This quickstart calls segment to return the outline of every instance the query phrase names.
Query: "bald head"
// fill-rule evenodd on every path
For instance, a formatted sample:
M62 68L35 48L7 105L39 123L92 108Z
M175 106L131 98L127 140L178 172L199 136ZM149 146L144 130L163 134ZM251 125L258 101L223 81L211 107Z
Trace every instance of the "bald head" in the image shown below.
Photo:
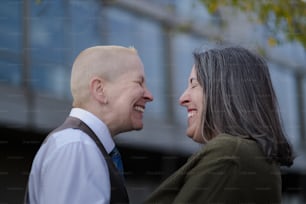
M71 90L74 101L73 106L77 107L84 103L88 100L90 92L89 87L90 80L94 77L100 77L107 81L114 80L123 73L127 72L131 65L129 64L134 62L136 57L140 60L138 56L136 49L132 48L128 48L119 46L97 46L88 48L81 52L76 58L72 68L71 77Z

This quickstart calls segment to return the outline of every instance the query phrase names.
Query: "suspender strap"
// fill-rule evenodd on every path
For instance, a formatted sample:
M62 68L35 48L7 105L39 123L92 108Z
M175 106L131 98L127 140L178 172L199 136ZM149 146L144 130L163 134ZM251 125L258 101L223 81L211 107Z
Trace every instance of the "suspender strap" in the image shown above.
M107 164L109 171L111 190L110 203L113 204L125 203L129 203L129 200L127 192L121 175L117 169L114 165L111 158L106 151L103 145L95 133L83 122L77 118L72 117L68 117L62 125L53 131L49 134L45 141L46 142L48 138L49 137L54 133L68 128L79 129L88 135L95 142L104 158ZM29 203L27 201L28 198L27 191L26 189L26 194L25 203Z

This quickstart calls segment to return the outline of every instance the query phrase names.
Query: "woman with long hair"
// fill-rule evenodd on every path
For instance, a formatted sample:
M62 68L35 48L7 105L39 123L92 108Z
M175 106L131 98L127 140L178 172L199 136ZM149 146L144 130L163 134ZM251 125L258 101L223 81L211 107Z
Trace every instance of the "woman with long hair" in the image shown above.
M276 96L272 84L267 64L262 57L244 48L238 47L224 47L194 52L194 62L188 82L188 87L180 98L180 104L187 109L188 126L186 134L195 141L204 144L202 149L191 157L182 167L162 183L149 197L145 203L249 203L281 203L281 178L280 165L291 166L293 162L292 150L285 136L281 123Z

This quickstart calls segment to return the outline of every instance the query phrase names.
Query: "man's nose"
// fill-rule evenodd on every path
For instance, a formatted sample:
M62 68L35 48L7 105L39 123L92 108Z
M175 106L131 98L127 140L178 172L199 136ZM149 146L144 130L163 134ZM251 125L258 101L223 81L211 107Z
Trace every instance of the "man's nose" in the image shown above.
M145 91L144 97L146 101L146 102L150 102L154 100L152 93L147 89Z

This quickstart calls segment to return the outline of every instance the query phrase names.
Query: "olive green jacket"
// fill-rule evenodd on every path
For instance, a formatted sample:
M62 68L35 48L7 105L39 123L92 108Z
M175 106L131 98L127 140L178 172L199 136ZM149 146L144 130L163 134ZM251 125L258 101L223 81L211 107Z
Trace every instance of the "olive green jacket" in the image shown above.
M281 176L279 167L276 163L268 162L256 142L252 140L240 138L225 134L220 134L205 145L202 150L194 155L178 170L161 184L149 197L144 203L150 204L161 204L179 203L183 204L208 203L220 204L227 203L238 203L251 204L256 203L260 204L267 203L281 203Z

